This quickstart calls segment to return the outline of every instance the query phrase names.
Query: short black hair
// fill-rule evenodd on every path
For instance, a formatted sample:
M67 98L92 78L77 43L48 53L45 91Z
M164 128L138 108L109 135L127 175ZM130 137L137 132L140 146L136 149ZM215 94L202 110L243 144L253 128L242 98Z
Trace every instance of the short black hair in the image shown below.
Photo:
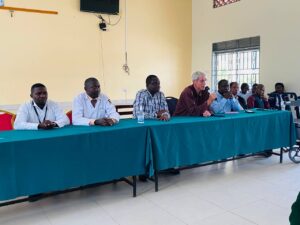
M157 79L159 78L155 75L149 75L146 79L146 86L148 86L151 82L153 79Z
M284 84L280 82L278 82L275 84L275 89L277 86L281 86L284 90Z
M235 84L239 84L236 82L231 82L230 84L230 88Z
M252 88L258 86L257 82L256 84L255 82L252 86Z
M248 87L250 86L246 83L242 83L241 88L242 89L246 88L248 85Z
M35 88L41 88L39 87L45 88L47 87L43 84L41 83L36 83L32 85L31 88L31 94Z
M85 88L86 87L90 84L96 82L98 82L99 84L99 82L96 78L92 77L88 78L87 78L84 83Z
M220 85L226 82L227 84L228 82L228 80L224 79L220 80L218 83L218 87L222 86Z

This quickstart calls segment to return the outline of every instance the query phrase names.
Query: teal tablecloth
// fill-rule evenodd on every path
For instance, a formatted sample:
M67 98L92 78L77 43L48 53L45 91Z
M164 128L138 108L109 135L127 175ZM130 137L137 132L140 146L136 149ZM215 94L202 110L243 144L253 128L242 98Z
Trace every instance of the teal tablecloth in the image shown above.
M255 113L249 114L243 112L236 114L226 114L225 117L212 117L208 118L198 117L174 117L171 121L163 123L159 121L147 121L150 131L155 170L161 170L181 166L187 166L199 163L217 160L235 156L239 154L253 153L269 149L291 146L295 144L295 126L293 125L291 113L286 111L256 111Z
M166 122L154 120L146 120L144 124L137 124L136 120L129 119L120 121L115 127L89 127L73 126L45 131L8 131L0 133L0 201L29 195L66 189L95 183L108 181L128 176L143 174L147 172L152 173L153 165L156 170L161 170L178 166L185 166L229 157L245 153L251 153L269 149L290 146L295 143L295 131L290 112L282 111L258 111L253 114L243 113L228 115L222 118L216 117L205 118L195 117L175 117L170 121Z
M128 176L144 174L151 161L151 149L150 140L147 127L142 125L137 124L135 120L125 120L112 127L79 127L71 126L63 128L44 131L9 131L0 133L0 200L6 200L21 196L25 196L40 193L67 189L84 185L108 181Z

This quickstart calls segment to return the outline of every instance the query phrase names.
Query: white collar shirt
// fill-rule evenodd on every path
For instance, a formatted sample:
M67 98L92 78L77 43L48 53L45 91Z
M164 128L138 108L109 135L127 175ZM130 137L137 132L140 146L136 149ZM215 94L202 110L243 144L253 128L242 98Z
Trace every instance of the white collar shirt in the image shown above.
M49 120L56 123L58 127L62 127L66 125L70 124L70 122L68 118L64 113L62 109L58 106L58 104L50 100L48 100L45 105L43 109L39 108L34 101L31 101L21 105L18 110L15 122L14 123L14 129L23 130L34 130L38 129L38 125L45 120Z
M93 122L97 119L105 118L109 118L113 119L117 122L118 122L120 117L116 110L115 106L111 103L107 96L101 93L100 94L94 107L91 102L92 98L91 98L85 93L81 93L76 97L74 98L72 110L72 120L74 125L85 125L87 126L93 124Z

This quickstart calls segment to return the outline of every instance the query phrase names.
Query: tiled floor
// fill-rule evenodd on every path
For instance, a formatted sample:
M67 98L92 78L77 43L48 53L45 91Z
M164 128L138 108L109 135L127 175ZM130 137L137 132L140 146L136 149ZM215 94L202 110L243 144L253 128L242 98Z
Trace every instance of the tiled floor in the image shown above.
M154 184L150 181L146 183L138 183L138 195L135 199L131 197L132 192L131 187L124 183L106 185L82 191L78 191L48 198L32 203L24 203L0 208L0 225L114 225L182 225L186 224L193 225L289 225L288 221L291 205L295 200L300 188L300 166L291 162L285 153L284 164L278 164L279 158L275 156L268 158L253 157L236 161L182 171L178 176L160 175L160 192L154 193Z

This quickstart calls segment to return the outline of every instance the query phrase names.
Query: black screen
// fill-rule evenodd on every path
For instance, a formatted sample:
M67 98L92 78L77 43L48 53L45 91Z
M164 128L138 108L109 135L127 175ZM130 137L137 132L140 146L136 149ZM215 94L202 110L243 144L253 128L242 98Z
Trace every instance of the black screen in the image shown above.
M83 11L88 12L92 12L108 14L118 14L119 12L119 0L80 0L80 10Z

